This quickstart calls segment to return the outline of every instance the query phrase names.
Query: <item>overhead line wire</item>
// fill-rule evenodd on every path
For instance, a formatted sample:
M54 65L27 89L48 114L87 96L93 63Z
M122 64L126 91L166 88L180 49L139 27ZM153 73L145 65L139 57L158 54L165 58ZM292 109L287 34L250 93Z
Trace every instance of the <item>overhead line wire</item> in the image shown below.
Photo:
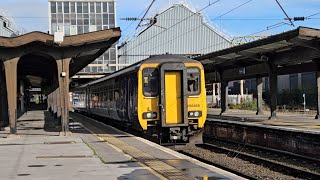
M134 21L130 23L122 32L125 32L127 29L128 31L128 29L134 22ZM148 8L148 7L144 9L138 16L139 18ZM146 0L145 2L147 2Z
M182 34L174 38L169 40L162 44L154 46L154 47L143 52L142 54L146 52L151 51L168 43L173 41L174 40L175 40L180 37L189 33L190 32L192 32L197 29L201 27L202 27L203 24L201 23L200 25L186 32L185 32ZM227 12L220 16L218 17L221 17L235 10L252 1L254 0L250 0L248 1L247 1ZM231 42L230 43L231 45Z
M195 13L193 13L189 16L185 18L171 26L167 28L163 31L162 31L159 33L149 38L144 41L143 41L134 47L126 51L128 52L136 48L140 45L144 43L145 42L150 41L148 40L152 39L162 33L174 27L184 21L200 12L213 5L219 2L220 1L222 0L217 0L213 2L208 4L208 5L201 9Z
M320 14L320 12L313 14L306 17L307 18L315 16Z
M237 9L252 1L254 0L248 0L250 1L245 1L247 2L243 3L240 5L236 7L221 15L215 18L214 19L214 20L218 19L223 16L231 12L232 12Z

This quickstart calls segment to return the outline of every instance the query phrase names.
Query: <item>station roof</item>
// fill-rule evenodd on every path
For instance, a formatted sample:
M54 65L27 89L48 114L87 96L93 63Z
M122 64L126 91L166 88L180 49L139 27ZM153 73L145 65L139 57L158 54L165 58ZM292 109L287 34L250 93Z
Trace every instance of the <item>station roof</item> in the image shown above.
M40 52L40 53L49 55L62 54L67 58L66 56L70 56L72 60L70 64L70 78L74 75L105 52L109 48L118 41L121 35L121 31L119 27L106 30L98 31L78 35L68 36L64 36L63 42L59 43L54 43L54 36L52 35L41 32L33 32L19 36L15 37L0 37L0 54L5 54L5 52L11 50L15 50L15 52L24 53L20 55L20 57L29 53ZM13 57L1 55L1 58L3 61L8 60Z
M230 69L235 69L241 67L246 67L264 63L271 62L279 67L297 65L310 62L317 58L320 58L320 30L306 27L299 27L299 28L286 32L248 43L236 46L196 57L194 59L198 60L204 65L206 73L217 71L224 71ZM257 72L251 75L260 74Z

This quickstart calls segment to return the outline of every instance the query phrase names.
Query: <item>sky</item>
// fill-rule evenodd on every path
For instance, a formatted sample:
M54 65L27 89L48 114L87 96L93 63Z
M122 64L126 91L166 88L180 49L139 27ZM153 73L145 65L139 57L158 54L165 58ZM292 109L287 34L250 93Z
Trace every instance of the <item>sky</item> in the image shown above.
M285 16L275 0L156 0L147 16L150 17L168 8L171 4L180 2L187 3L196 11L202 14L215 25L217 29L227 34L232 37L236 36L255 35L268 35L275 34L302 26L316 28L320 29L320 0L278 0L285 10L289 17L306 17L314 14L318 14L309 18L311 19L299 22L294 22L295 27L288 25L289 21L284 20ZM23 28L26 32L35 31L39 31L48 32L48 4L47 0L0 0L0 9L15 21L15 23L20 29ZM131 17L141 17L146 8L148 7L152 0L117 0L117 25L120 26L123 32L123 38L128 38L135 34L135 29L138 22L133 22L120 20L120 18ZM256 33L267 29L271 30ZM206 5L208 7L201 11ZM235 8L241 5L239 8Z

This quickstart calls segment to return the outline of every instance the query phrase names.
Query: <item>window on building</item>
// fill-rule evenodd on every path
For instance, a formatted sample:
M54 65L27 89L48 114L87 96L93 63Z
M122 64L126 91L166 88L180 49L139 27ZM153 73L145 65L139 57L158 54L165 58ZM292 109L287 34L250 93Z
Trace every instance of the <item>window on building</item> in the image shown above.
M96 13L101 13L101 2L96 2Z
M95 7L94 2L90 2L90 13L95 13Z
M70 2L70 5L71 9L70 7L71 13L75 13L75 2Z
M58 8L57 12L59 13L62 13L62 2L57 2L57 10Z
M83 5L83 13L88 13L89 11L89 9L88 2L84 2Z
M115 13L114 8L114 2L110 2L108 3L109 7L109 13Z
M115 25L115 15L113 14L109 14L109 23L110 27L114 27Z
M95 25L96 24L95 21L95 14L90 14L90 25Z
M76 21L77 19L76 14L71 14L71 18L70 16L71 21L71 25L76 25Z
M89 31L89 26L84 26L84 33L88 33Z
M56 2L51 2L51 13L56 13Z
M115 72L116 71L116 67L114 66L110 67L109 73L110 72Z
M64 31L66 36L69 36L70 34L70 27L71 26L68 25L64 26Z
M51 26L52 32L57 32L57 26L58 25L54 24Z
M58 14L58 23L61 24L63 23L63 14Z
M191 95L196 95L200 94L200 70L197 68L188 68L187 71L187 86L188 94Z
M149 97L154 97L158 95L158 91L159 91L158 87L159 83L158 79L159 73L158 69L154 68L144 68L142 74L143 72L143 80L142 78L143 84L143 92L144 96Z
M77 25L83 25L83 14L77 14Z
M83 15L84 21L84 25L89 25L89 14L85 14Z
M77 29L78 33L77 31L77 34L83 34L83 26L78 26Z
M115 60L116 58L116 49L112 48L110 50L110 60Z
M69 8L69 2L64 2L64 13L69 13L70 11L69 12L70 8L69 10L70 6Z
M108 50L104 53L103 57L104 55L104 59L105 61L109 60L109 50Z
M94 67L90 67L92 68L92 72L96 73L97 71L98 73L97 68L96 66L92 66Z
M102 19L101 14L96 14L96 25L102 26L100 25L102 25Z
M52 14L51 17L51 22L52 24L56 24L57 22L57 18L56 14Z
M64 21L65 25L70 25L70 14L65 14L64 17Z
M109 24L108 21L108 14L103 14L103 25L108 25Z
M77 13L82 13L83 12L82 9L82 2L77 2Z
M104 13L108 13L108 3L107 2L103 2L103 11Z

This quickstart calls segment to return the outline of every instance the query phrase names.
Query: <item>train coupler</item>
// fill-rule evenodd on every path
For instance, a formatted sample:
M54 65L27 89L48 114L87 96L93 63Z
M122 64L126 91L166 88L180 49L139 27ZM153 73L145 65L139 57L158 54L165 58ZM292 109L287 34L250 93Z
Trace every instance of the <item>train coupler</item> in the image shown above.
M178 127L173 127L175 128L170 128L169 135L170 133L170 140L173 141L181 140L185 142L188 141L188 135L187 130L186 128Z

